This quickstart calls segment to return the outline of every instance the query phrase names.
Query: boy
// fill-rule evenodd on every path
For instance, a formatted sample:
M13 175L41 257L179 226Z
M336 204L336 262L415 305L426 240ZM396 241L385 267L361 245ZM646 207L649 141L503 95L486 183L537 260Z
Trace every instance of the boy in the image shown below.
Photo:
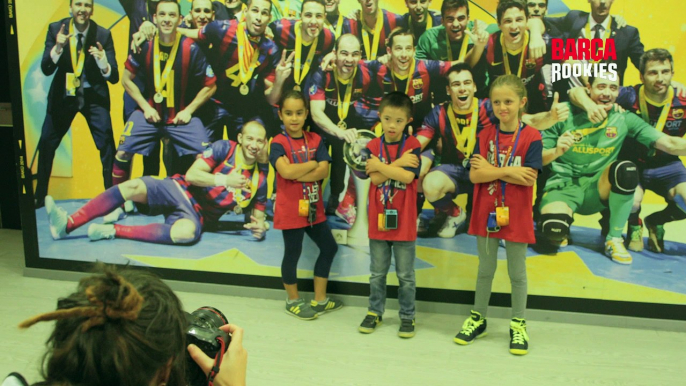
M400 306L401 325L398 334L401 338L412 338L415 334L415 298L416 288L414 266L415 257L417 180L419 173L419 158L421 145L415 137L404 134L404 129L412 120L412 101L406 94L399 92L391 92L382 99L379 110L379 115L384 135L371 141L366 148L367 159L366 174L361 178L371 178L368 225L369 229L371 264L370 269L370 304L367 315L359 327L361 333L372 333L382 321L386 297L386 277L391 264L391 255L395 254L395 264L399 285L398 295Z

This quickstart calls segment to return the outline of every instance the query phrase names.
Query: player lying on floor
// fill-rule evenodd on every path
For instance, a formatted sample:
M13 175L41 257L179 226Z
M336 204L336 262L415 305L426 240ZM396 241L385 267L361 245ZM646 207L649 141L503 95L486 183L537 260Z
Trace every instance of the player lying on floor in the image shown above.
M165 222L138 226L114 224L91 224L88 229L88 235L91 240L122 238L161 244L187 244L197 242L200 238L203 228L216 223L222 215L229 211L239 214L248 207L252 207L252 221L244 225L258 241L264 238L266 229L264 212L267 198L267 175L257 166L256 157L266 145L266 130L260 123L254 121L246 123L238 137L238 143L224 140L216 142L206 149L184 176L178 174L168 178L144 177L124 182L107 190L70 215L62 208L57 207L52 197L46 196L46 209L53 239L61 239L79 227L98 217L103 216L122 205L127 200L134 201L140 213L152 216L163 214Z

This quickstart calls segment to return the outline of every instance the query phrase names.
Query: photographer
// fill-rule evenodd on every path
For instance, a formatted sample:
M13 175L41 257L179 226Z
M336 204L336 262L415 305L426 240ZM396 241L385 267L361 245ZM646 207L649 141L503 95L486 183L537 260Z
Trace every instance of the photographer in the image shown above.
M193 364L186 366L190 356L204 373L208 374L215 364L215 360L209 357L195 345L186 346L187 334L194 334L188 327L189 320L193 320L197 311L188 317L182 310L180 301L170 288L158 278L149 272L129 269L118 271L111 267L103 267L102 273L84 278L80 281L77 291L65 298L59 298L56 311L40 314L21 323L19 328L27 328L41 321L56 321L55 327L47 342L48 350L43 359L42 373L43 381L38 385L163 385L167 386L188 384L187 375L199 370ZM208 384L225 386L246 385L247 352L242 345L243 330L237 326L228 324L220 327L223 332L231 335L229 347L213 380L209 380ZM13 373L2 385L27 385L22 377Z

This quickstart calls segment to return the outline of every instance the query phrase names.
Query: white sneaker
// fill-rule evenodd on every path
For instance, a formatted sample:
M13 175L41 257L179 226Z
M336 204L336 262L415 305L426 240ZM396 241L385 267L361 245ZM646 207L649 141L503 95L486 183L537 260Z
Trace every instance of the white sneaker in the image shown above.
M95 241L105 239L115 239L115 230L114 225L108 224L91 224L88 229L88 236L91 241Z
M124 210L126 213L130 213L134 212L135 206L133 201L129 200L126 200L124 204Z
M605 244L605 254L609 257L615 262L621 264L632 264L632 258L626 249L624 243L624 239L621 237L616 237L606 241Z
M45 208L48 216L49 226L53 239L57 240L63 238L67 236L66 228L68 219L68 215L66 211L62 208L56 206L54 199L49 195L45 197Z
M106 224L111 224L123 219L126 217L126 212L120 207L117 208L117 209L103 217L103 223Z
M454 237L459 227L465 222L466 218L466 211L460 207L460 214L456 217L448 216L443 224L437 233L438 236L442 238L450 238Z

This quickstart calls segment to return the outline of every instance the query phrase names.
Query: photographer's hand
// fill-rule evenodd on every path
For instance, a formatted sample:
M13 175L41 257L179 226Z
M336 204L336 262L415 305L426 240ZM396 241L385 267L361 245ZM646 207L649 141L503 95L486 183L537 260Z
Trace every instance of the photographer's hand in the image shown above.
M231 341L227 351L224 355L219 371L216 376L213 383L216 386L246 386L247 358L247 352L242 345L243 335L243 329L233 324L229 324L219 328L231 335ZM192 344L187 348L190 355L206 375L208 375L214 364L214 359L209 357L199 348Z

